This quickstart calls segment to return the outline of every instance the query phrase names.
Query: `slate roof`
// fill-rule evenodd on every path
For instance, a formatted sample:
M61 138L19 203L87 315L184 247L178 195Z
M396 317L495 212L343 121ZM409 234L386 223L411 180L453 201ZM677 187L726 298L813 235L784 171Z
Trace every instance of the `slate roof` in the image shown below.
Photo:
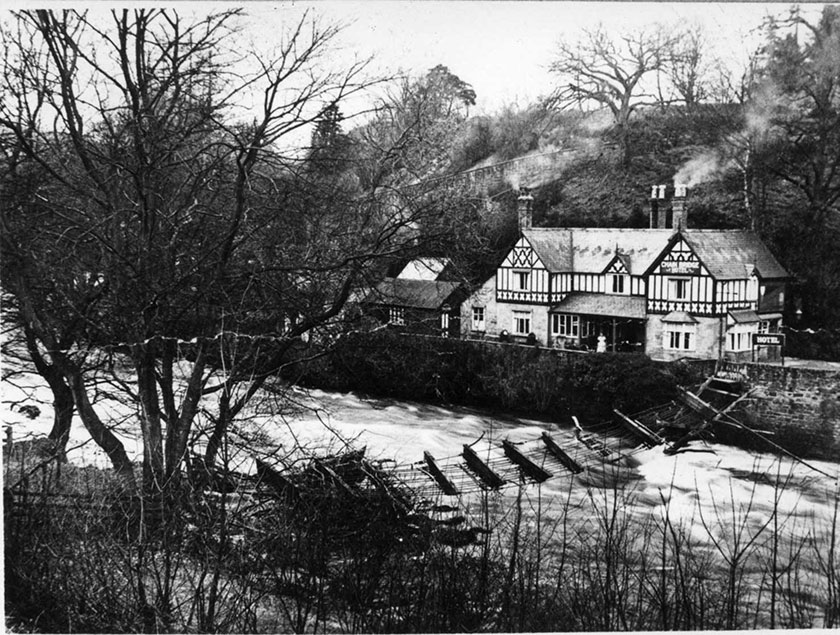
M758 275L764 279L779 279L788 278L789 274L781 265L754 232L743 230L683 230L683 237L709 271L712 276L718 279L742 279L750 276L744 267L755 265Z
M616 254L616 246L622 261L630 274L642 275L667 245L670 238L675 232L671 229L570 228L538 228L523 231L523 235L527 239L549 271L557 273L561 272L602 273Z
M697 323L696 319L688 313L683 311L672 311L660 319L661 322L668 323Z
M667 246L676 231L672 229L565 228L537 228L524 230L523 234L550 272L602 273L616 254L617 247L619 256L631 275L643 275ZM682 235L712 276L718 279L743 279L749 277L749 271L754 264L759 276L764 279L784 279L790 276L754 232L743 230L690 230L682 230Z
M734 310L728 312L735 323L753 323L761 321L761 319L755 311L749 310Z
M646 298L641 296L631 296L607 294L576 292L572 292L566 296L563 301L551 308L551 312L558 312L591 315L599 315L626 318L642 319L646 318Z
M367 299L368 303L424 309L437 309L447 302L460 285L456 282L387 278L379 283Z

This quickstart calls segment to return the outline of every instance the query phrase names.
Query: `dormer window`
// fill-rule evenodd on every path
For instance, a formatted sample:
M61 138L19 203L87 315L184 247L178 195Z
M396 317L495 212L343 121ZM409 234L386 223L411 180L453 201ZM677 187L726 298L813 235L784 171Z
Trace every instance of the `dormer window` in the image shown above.
M629 293L629 281L627 280L628 276L625 274L612 274L608 276L608 292L615 294L624 294Z

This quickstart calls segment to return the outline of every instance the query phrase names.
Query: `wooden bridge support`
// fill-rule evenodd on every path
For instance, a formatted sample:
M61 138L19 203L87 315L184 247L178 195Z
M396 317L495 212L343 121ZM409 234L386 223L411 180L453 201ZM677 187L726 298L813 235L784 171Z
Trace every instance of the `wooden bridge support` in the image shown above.
M503 439L502 444L505 456L519 467L523 474L524 474L538 483L542 483L552 476L551 473L537 465L524 455L509 441Z
M462 455L466 462L468 468L477 475L484 485L492 489L497 489L504 485L505 481L488 467L468 445L464 445Z
M547 432L542 432L542 439L549 453L553 456L565 467L574 474L578 474L583 472L583 467L571 458L551 437Z
M618 417L620 422L624 424L627 428L644 442L649 447L653 447L664 444L664 439L639 422L625 415L617 409L612 410Z
M444 474L440 469L432 455L428 451L424 451L424 460L426 464L426 470L436 482L444 494L452 496L455 496L459 494L458 490L455 486Z

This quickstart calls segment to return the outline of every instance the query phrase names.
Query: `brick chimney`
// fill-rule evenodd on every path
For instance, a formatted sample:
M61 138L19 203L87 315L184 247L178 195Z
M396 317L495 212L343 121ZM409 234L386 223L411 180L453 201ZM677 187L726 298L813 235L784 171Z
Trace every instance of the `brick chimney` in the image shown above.
M666 211L665 207L666 185L653 185L651 189L650 206L650 215L649 222L650 228L666 228Z
M520 231L532 228L532 208L534 199L528 188L521 187L519 192L518 201L518 219Z
M672 226L677 229L688 229L688 221L686 200L687 196L687 186L683 184L674 183L674 195L672 203Z

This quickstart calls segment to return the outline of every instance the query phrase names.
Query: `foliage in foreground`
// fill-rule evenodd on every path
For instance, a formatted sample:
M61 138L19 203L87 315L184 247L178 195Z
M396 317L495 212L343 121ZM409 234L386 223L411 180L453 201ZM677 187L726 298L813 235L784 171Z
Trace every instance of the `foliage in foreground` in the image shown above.
M510 495L484 492L468 503L490 530L469 544L451 545L434 539L441 524L420 521L418 514L395 515L393 497L332 487L311 488L307 500L276 499L267 506L241 490L221 494L195 489L159 517L159 522L129 532L131 517L98 484L83 496L84 472L74 474L72 490L57 498L56 484L45 471L40 493L5 509L5 571L7 627L42 631L137 632L417 632L696 629L837 626L840 619L840 581L836 576L838 503L829 519L817 516L804 524L779 505L793 481L783 475L770 476L776 500L769 514L759 511L755 493L737 501L733 493L690 516L671 512L670 493L663 493L662 515L633 515L633 492L585 487L576 481L550 495L529 485Z

